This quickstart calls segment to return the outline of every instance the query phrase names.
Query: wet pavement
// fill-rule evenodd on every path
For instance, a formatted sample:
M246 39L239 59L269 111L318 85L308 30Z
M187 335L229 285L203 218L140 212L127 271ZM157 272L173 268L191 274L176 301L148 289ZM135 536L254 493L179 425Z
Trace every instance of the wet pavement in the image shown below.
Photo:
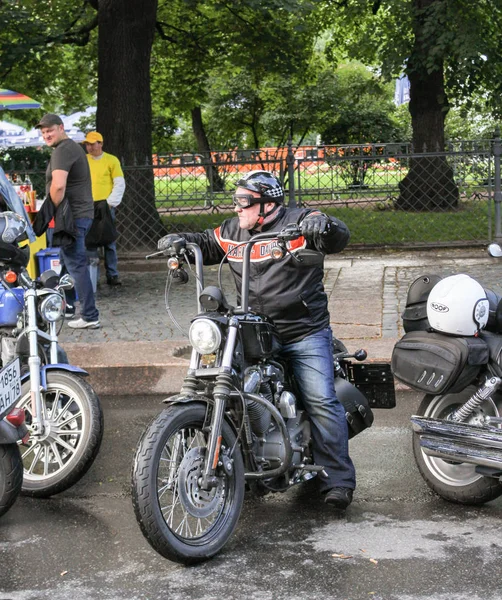
M105 436L98 458L83 479L67 491L48 500L21 498L0 521L0 600L252 600L502 600L499 572L502 497L478 508L449 504L433 494L420 476L413 460L409 417L419 403L419 394L399 391L396 409L375 411L375 425L350 441L350 451L356 467L358 483L353 503L343 514L321 502L314 480L285 492L257 498L247 493L238 526L222 552L209 562L188 568L160 557L147 543L136 522L130 497L130 470L137 441L149 420L161 410L160 397L102 397L106 420Z

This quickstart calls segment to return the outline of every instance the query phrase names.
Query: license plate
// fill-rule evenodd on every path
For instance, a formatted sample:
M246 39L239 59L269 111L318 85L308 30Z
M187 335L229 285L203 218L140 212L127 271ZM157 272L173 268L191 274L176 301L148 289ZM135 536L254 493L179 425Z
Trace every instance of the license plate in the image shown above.
M17 358L0 371L0 419L4 417L10 410L20 397L21 393L20 360Z

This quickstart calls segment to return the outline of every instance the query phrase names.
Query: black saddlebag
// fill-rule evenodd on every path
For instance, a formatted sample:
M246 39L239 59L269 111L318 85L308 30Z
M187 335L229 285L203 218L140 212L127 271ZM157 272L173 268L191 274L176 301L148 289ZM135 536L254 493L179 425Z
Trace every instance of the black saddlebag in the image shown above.
M416 331L420 330L425 331L430 329L430 325L427 316L427 300L431 290L442 278L439 275L431 274L425 274L414 280L410 286L407 294L406 305L402 315L403 325L405 332Z
M477 337L456 337L424 331L413 331L405 334L396 344L393 350L391 362L392 371L395 377L412 388L430 394L454 393L461 390L475 379L482 367L489 359L489 352L487 344L481 339Z
M344 408L348 426L349 439L353 437L365 429L372 426L374 416L368 401L362 393L353 385L348 381L340 377L335 377L335 390L338 398Z

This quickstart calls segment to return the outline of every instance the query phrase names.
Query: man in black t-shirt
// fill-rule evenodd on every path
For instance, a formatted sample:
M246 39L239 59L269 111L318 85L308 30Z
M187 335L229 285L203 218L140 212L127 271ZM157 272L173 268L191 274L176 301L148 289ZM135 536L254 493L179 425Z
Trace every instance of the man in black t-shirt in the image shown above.
M94 213L90 171L85 153L82 147L67 136L61 118L54 114L46 114L35 127L40 129L45 143L54 149L46 173L46 187L47 201L52 201L57 208L66 196L72 214L77 234L74 242L60 249L61 262L75 281L75 287L80 303L80 317L72 320L67 324L73 329L100 328L99 315L95 301L88 265L85 237L92 224Z

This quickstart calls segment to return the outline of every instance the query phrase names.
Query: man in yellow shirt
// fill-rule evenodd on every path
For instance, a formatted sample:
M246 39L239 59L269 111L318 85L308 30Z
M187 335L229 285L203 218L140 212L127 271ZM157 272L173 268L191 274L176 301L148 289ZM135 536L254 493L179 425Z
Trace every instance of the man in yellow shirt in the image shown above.
M113 220L115 220L115 208L121 203L125 188L125 181L122 169L118 158L103 151L103 137L98 131L92 131L87 134L84 141L87 152L87 157L91 174L93 201L106 201L109 205ZM104 256L107 284L114 286L121 285L118 270L118 262L116 246L116 241L104 246Z

